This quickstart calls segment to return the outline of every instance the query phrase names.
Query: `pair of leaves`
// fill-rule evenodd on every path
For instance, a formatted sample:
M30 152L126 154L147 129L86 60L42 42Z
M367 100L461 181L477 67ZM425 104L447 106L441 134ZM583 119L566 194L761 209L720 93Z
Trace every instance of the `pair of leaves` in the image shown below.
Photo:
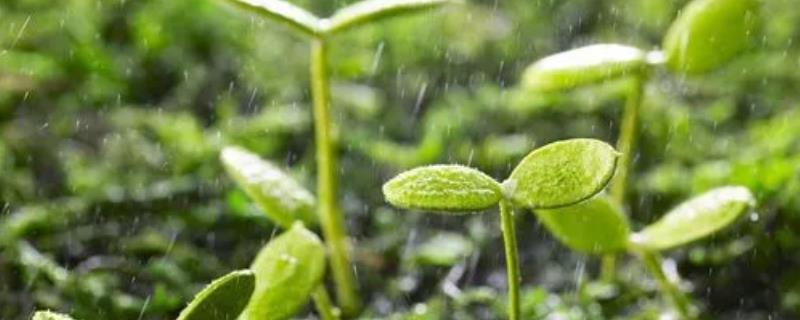
M265 17L287 25L300 32L312 36L320 36L338 33L360 25L369 23L380 19L437 7L452 1L453 0L368 0L359 2L336 12L329 18L319 18L307 11L288 2L281 0L227 0L236 5L250 10Z
M612 176L616 165L617 154L612 147L601 141L589 139L573 139L565 141L553 143L532 152L524 158L502 185L487 175L475 169L456 165L437 165L418 168L402 173L389 181L383 187L383 192L388 202L398 207L413 209L456 212L481 210L495 205L504 197L511 199L515 204L530 208L548 208L564 206L579 202L599 192L608 182Z
M262 159L256 155L240 147L225 147L221 153L221 160L226 170L231 177L272 221L285 228L289 227L296 221L301 221L308 224L313 224L317 220L314 211L316 201L314 196L291 177L273 164Z
M618 44L597 44L570 50L543 58L530 66L523 72L522 85L527 89L538 91L550 91L570 89L588 84L647 72L648 64L658 64L664 62L673 70L690 74L700 73L713 70L728 62L746 47L757 24L757 0L695 0L686 7L667 32L663 42L663 53L658 51L647 53L637 48Z
M297 222L288 230L268 243L262 249L254 260L249 270L234 271L215 280L196 295L195 299L181 312L177 320L233 320L239 318L240 314L246 319L278 320L287 319L296 314L307 302L311 294L321 283L325 269L325 252L323 244L317 236Z
M671 210L659 220L637 233L631 234L628 222L620 208L604 196L599 196L573 206L546 210L539 210L535 212L547 229L558 239L573 250L593 254L622 251L631 245L649 250L665 250L698 240L720 231L731 224L754 204L754 200L749 190L743 187L730 186L713 189L683 203Z

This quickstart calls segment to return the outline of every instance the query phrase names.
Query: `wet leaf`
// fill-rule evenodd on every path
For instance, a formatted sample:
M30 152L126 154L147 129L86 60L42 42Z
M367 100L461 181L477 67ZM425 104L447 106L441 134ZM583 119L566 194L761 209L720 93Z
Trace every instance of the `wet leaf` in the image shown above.
M437 7L448 3L457 2L454 0L365 0L346 7L338 11L329 19L329 23L326 29L327 33L334 33L346 30L356 26L376 21L383 18L387 18L405 14L417 12Z
M570 89L587 84L628 75L643 73L646 69L646 53L638 48L616 44L596 44L563 52L543 58L527 68L523 75L522 84L525 88L537 91L548 91Z
M474 247L471 241L466 237L456 233L446 232L442 232L437 234L427 241L418 247L414 256L416 261L422 264L438 266L450 266L470 255L474 251Z
M664 39L663 47L666 57L666 63L671 69L685 73L694 74L710 71L717 68L730 60L746 47L757 23L757 13L758 2L754 0L695 0L685 7L682 12L669 29Z
M593 254L621 251L626 249L630 232L629 223L620 208L603 194L577 204L561 208L536 210L535 213L544 226L559 240L573 250Z
M49 311L37 311L35 313L31 319L34 320L73 320L73 318L67 315Z
M262 159L246 150L239 147L225 147L221 153L221 159L226 170L233 179L255 202L259 207L271 220L285 228L291 226L293 222L298 221L311 224L315 222L315 216L314 212L315 202L315 197L290 176L271 163Z
M499 183L487 175L477 170L459 165L433 165L414 169L401 173L383 185L383 192L388 202L395 206L410 209L445 211L468 211L484 209L497 204L502 195Z
M747 187L729 186L714 189L704 193L681 204L669 212L659 220L632 236L631 241L638 246L653 250L663 250L682 245L708 236L724 228L732 223L741 215L754 205L755 200Z
M320 284L325 272L325 249L318 236L308 230L299 223L295 223L291 228L268 243L259 253L250 267L256 275L255 291L244 313L247 319L278 320L290 318L303 308L308 301L312 292Z
M195 297L180 314L177 320L232 320L237 319L244 309L251 297L255 286L255 277L253 272L249 270L238 270L225 275L215 280L197 294Z
M590 139L572 139L549 144L528 154L513 171L510 176L503 184L504 193L517 205L532 209L543 208L554 208L574 204L584 200L598 193L606 186L613 175L616 165L618 154L611 146L601 141Z
M319 31L320 20L314 15L307 11L288 2L281 0L227 0L228 2L272 20L286 25L296 30L309 35L317 35Z

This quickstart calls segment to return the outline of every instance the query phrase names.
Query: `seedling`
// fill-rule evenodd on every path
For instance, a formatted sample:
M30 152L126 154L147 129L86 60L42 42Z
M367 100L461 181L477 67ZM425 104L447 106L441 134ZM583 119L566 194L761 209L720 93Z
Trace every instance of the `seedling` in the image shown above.
M451 1L447 0L371 0L363 1L342 9L329 18L320 18L301 8L281 0L228 0L232 3L254 12L266 18L286 25L300 34L309 38L312 42L310 59L311 89L313 102L317 168L317 194L320 199L318 214L325 240L331 254L331 267L336 285L338 301L346 313L353 314L359 309L360 302L357 294L347 246L348 240L342 215L337 200L338 186L336 176L338 172L330 112L330 89L327 68L328 63L327 48L333 35L385 18L424 10L440 6Z
M523 74L522 86L528 90L540 92L570 89L611 79L630 77L633 82L628 94L622 117L617 146L621 153L618 172L611 185L610 197L624 207L627 190L626 182L630 179L631 163L638 132L638 115L648 75L654 67L664 64L672 71L682 74L696 74L716 69L732 59L746 47L757 22L756 13L758 4L756 0L695 0L687 5L666 33L663 42L663 51L646 51L633 47L617 44L596 44L559 53L542 59L528 67ZM602 273L605 279L610 280L614 277L614 256L606 256L604 260Z
M256 275L256 288L250 303L244 313L253 319L285 319L294 315L306 302L312 296L319 312L323 319L337 319L338 313L331 305L327 292L321 284L324 273L325 257L325 250L317 236L303 226L302 220L314 221L311 213L316 203L313 195L275 165L240 147L225 147L221 153L220 157L226 170L238 185L254 200L256 205L274 222L288 230L265 246L258 255L251 266Z
M753 206L755 201L749 190L743 187L730 186L717 188L702 194L679 205L667 213L659 220L636 233L631 232L626 217L621 209L605 196L599 196L573 206L561 208L536 210L535 213L550 232L564 244L575 251L591 254L614 254L627 251L639 257L647 269L656 279L663 293L668 296L683 319L695 317L689 298L664 273L659 252L678 247L709 236L732 224L739 217Z
M382 188L387 202L400 208L451 213L468 213L487 209L499 204L499 209L506 256L508 291L508 313L510 319L515 320L520 318L519 285L520 280L514 219L514 206L533 209L562 207L577 203L595 195L605 187L613 175L618 155L611 146L597 140L585 139L574 139L550 144L528 154L517 166L502 184L478 170L458 165L435 165L416 168L402 173L388 181Z
M250 299L255 286L255 276L253 272L249 270L240 270L229 273L215 280L202 290L195 297L180 314L177 320L233 320L237 319L244 309Z

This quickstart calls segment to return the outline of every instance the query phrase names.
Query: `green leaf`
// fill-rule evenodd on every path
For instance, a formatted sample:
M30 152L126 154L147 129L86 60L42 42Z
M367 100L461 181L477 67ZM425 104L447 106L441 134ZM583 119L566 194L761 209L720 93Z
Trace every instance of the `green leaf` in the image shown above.
M611 146L601 141L590 139L572 139L549 144L528 154L513 171L510 176L503 184L504 192L516 205L533 209L562 207L580 202L598 193L606 186L613 175L616 165L618 154Z
M225 275L215 280L198 293L195 297L180 314L177 320L235 320L243 311L251 297L255 286L255 276L253 272L249 270L238 270Z
M244 149L239 147L225 147L221 153L221 159L226 170L233 179L255 202L264 213L274 222L285 228L291 226L296 220L311 224L315 222L315 199L313 195L299 184L290 176L271 163L264 160Z
M548 91L570 89L584 85L633 74L639 74L646 71L646 53L638 48L616 44L597 44L567 51L546 57L529 66L524 72L521 84L528 89L538 91Z
M325 249L319 238L300 223L295 223L291 228L268 243L259 253L250 267L256 275L255 291L244 313L247 319L272 320L289 319L302 309L307 302L313 290L319 286L324 275L326 265L325 260Z
M741 215L754 205L755 201L748 188L737 186L729 186L714 189L681 204L669 212L662 218L631 237L631 243L652 250L663 250L682 245L708 236L724 228L732 223Z
M470 255L474 250L474 246L469 239L459 234L450 232L442 232L437 234L417 248L413 259L420 264L439 266L450 266Z
M400 174L383 185L383 192L386 200L394 206L410 209L445 211L472 211L488 208L498 203L502 196L500 184L487 175L477 170L459 165L433 165L413 169Z
M307 11L288 2L281 0L226 0L230 3L258 14L267 18L286 25L307 35L314 36L319 35L321 22L316 16Z
M561 208L536 210L535 213L544 226L559 240L573 250L593 254L621 251L626 249L630 232L629 224L622 210L603 194L577 204Z
M73 320L73 318L67 315L53 312L49 311L37 311L33 316L31 319L34 320Z
M664 39L663 46L668 67L674 70L691 74L701 73L713 70L726 63L747 47L749 40L757 25L757 18L758 0L695 0L685 7L682 12L669 29Z
M456 2L453 0L365 0L346 7L336 12L328 21L326 32L331 34L346 30L359 25L365 24L385 18L422 11L428 9L434 8L449 3Z

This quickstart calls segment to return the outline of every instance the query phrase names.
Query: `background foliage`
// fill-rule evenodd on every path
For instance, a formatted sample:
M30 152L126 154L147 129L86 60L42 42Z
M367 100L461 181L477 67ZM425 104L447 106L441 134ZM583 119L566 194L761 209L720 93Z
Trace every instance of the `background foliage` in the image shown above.
M159 1L11 0L0 3L0 299L1 319L27 319L35 308L54 308L84 319L159 319L173 317L202 285L227 271L247 266L260 247L277 230L223 174L217 155L223 145L238 144L285 165L310 186L313 160L306 42L283 29L212 0ZM514 88L523 67L545 55L594 42L618 42L654 49L684 1L571 0L567 1L475 0L431 14L394 20L385 25L339 35L331 53L334 106L342 155L343 196L349 227L358 242L357 271L369 307L366 317L489 319L502 315L503 258L496 218L478 214L469 218L425 215L392 209L383 202L379 187L388 177L409 166L439 162L468 164L502 178L529 149L557 139L588 136L613 142L627 81L560 94L534 96ZM800 226L800 72L800 14L793 0L763 2L760 36L750 51L714 74L684 79L660 72L647 87L633 194L633 228L638 229L684 198L722 184L734 183L749 186L759 199L759 209L724 235L670 254L710 318L731 319L793 318L800 316L800 239L796 231ZM593 282L598 262L569 252L546 235L530 213L519 217L525 317L608 318L612 317L651 318L665 307L639 266L623 264L619 288ZM292 1L322 15L353 1L308 1Z

